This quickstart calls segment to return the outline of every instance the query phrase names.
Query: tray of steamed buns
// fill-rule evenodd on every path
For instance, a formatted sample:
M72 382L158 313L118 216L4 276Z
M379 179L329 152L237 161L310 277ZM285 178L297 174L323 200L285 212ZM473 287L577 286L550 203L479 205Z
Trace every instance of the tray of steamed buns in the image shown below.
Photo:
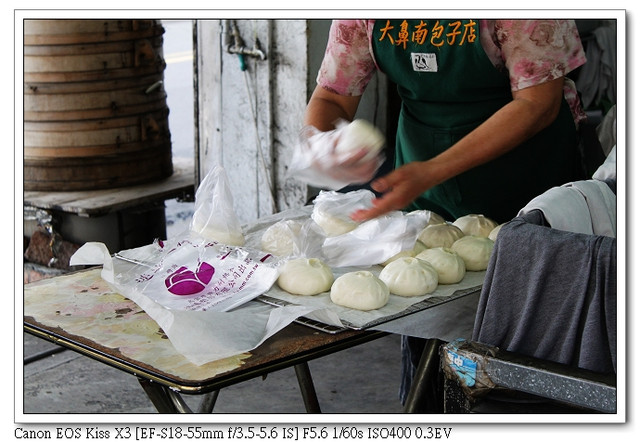
M412 245L381 262L370 266L330 267L320 255L310 257L292 253L301 234L308 231L303 219L278 221L267 227L261 236L261 249L283 258L279 276L272 289L258 299L276 305L296 304L317 306L326 313L319 317L303 318L301 322L323 329L323 324L328 326L324 331L334 331L342 328L363 329L477 291L481 287L496 237L501 225L481 214L467 214L450 223L434 212L427 211L426 225L421 226ZM352 228L347 220L337 220L327 216L320 216L315 208L310 217L317 228L328 237L344 235Z

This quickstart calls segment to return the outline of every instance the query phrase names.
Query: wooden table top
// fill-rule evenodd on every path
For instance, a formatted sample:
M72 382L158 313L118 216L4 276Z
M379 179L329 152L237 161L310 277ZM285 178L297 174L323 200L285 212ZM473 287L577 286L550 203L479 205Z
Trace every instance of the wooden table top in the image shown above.
M86 191L65 191L61 192L45 191L23 191L23 205L48 210L56 210L88 217L103 215L154 201L166 200L193 194L195 177L193 162L174 159L173 165L174 171L170 177L157 181L133 186L117 188Z
M346 330L335 334L328 334L294 322L271 337L253 351L198 366L192 363L176 351L161 328L134 302L113 291L100 276L101 268L93 268L31 283L24 286L24 325L25 331L65 346L115 367L187 393L204 393L302 362L370 341L388 334L383 332Z

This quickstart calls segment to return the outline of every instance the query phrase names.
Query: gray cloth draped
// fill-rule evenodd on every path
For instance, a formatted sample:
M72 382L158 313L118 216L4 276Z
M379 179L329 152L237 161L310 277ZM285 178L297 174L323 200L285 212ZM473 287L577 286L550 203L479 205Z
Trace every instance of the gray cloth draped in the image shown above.
M616 371L616 239L611 237L567 232L545 226L545 218L539 210L534 210L503 225L497 238L480 297L472 340L521 354L600 372L610 373Z

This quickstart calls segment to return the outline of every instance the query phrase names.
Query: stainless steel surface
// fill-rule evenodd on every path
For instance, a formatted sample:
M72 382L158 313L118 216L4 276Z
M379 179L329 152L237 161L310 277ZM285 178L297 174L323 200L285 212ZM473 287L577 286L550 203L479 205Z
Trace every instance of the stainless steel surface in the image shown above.
M501 350L495 347L471 341L461 340L456 342L451 342L440 349L443 369L449 378L457 380L467 395L482 398L484 394L498 389L524 393L553 401L603 413L617 413L617 391L615 374L603 374ZM459 381L461 377L469 380L468 387L466 382Z
M459 338L470 339L472 334L474 321L480 294L480 288L458 298L412 313L390 322L386 322L373 326L371 330L376 330L428 339L439 339L447 342Z

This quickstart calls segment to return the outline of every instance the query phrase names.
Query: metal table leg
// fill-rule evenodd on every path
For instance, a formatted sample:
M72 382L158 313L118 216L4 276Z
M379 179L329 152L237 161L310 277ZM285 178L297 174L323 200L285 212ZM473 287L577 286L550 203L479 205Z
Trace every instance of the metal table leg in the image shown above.
M179 394L158 383L142 378L137 378L145 392L159 413L194 413ZM309 413L321 413L320 407L308 364L304 362L294 366L306 411ZM203 398L198 411L200 413L211 413L218 396L220 390L216 390Z
M309 413L321 413L320 407L307 362L303 362L294 366L296 374L302 395L306 410Z
M437 339L428 339L426 343L406 400L404 412L409 413L444 413L444 408L443 389L441 385L439 348L445 342Z
M158 411L160 413L178 413L180 412L171 398L168 393L168 390L163 386L148 379L138 378L140 384L151 401Z
M146 379L138 378L139 382L147 395L158 411L160 413L174 413L189 414L194 412L184 400L180 394L162 385ZM212 413L219 394L219 389L204 395L198 408L197 413Z
M201 413L212 413L218 397L220 390L216 390L212 392L205 395L200 404L198 412Z

